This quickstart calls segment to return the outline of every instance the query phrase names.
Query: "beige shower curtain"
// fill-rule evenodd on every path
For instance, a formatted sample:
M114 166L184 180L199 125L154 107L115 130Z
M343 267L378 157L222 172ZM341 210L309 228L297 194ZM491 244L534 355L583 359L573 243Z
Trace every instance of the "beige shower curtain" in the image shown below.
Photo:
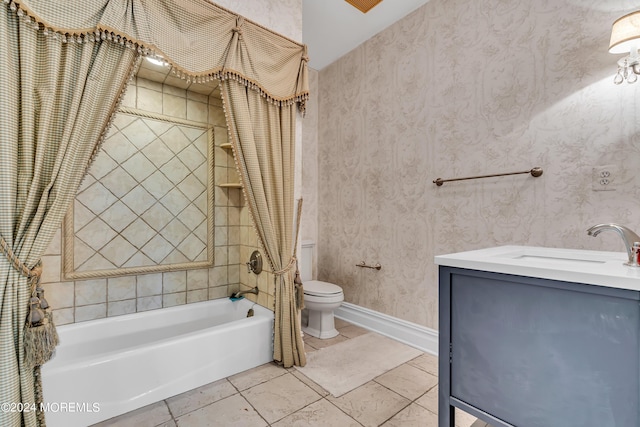
M177 77L201 83L216 79L223 80L235 131L246 118L240 118L243 103L255 119L265 114L271 119L279 115L273 128L257 132L258 139L248 138L246 132L237 132L238 150L242 159L251 140L258 146L280 144L282 152L272 150L273 160L246 156L247 166L269 178L282 167L284 187L280 190L255 185L257 194L264 191L269 210L251 208L257 222L274 224L275 240L266 233L263 242L274 269L284 269L276 293L276 358L287 366L305 363L295 315L297 308L291 296L291 271L286 269L291 258L292 196L287 186L293 182L293 139L296 104L302 111L308 95L306 47L204 0L85 0L81 2L62 2L47 0L5 0L0 9L0 50L3 85L0 100L3 111L0 121L0 238L15 256L14 264L22 265L22 274L4 256L0 256L0 402L35 403L39 369L25 365L24 330L31 290L23 273L36 265L62 219L108 125L111 116L140 55L162 56ZM45 424L41 413L0 411L0 425L28 427ZM244 190L249 194L255 193L249 182ZM240 92L230 95L233 85Z
M3 86L0 96L2 111L0 123L0 235L7 247L28 270L35 266L58 228L73 197L134 65L135 52L117 44L75 39L71 42L47 30L15 5L0 5L0 38L2 57L0 64ZM4 255L0 255L0 402L37 405L40 398L38 379L40 367L27 364L23 343L31 289L27 280ZM35 426L44 424L42 412L31 411L0 411L0 426Z
M300 327L294 282L296 266L292 248L293 244L292 235L294 193L294 159L296 111L294 105L281 106L266 102L259 94L231 80L227 80L222 84L223 97L237 166L240 172L245 196L259 237L275 275L276 288L275 311L274 359L287 367L295 365L304 366L306 362Z

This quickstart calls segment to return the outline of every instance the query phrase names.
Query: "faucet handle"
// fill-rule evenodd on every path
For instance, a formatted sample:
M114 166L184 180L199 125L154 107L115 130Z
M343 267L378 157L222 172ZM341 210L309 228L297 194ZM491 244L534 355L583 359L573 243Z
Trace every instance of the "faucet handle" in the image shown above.
M628 263L624 264L632 267L640 267L640 242L633 242L633 244L631 248L630 247L631 253L631 257Z
M246 264L248 269L248 273L252 272L257 275L261 273L262 269L262 258L260 253L257 249L251 253L250 259Z
M596 224L587 230L587 232L590 236L596 236L603 231L612 230L618 233L622 239L628 256L628 261L624 264L628 266L640 267L640 263L638 261L638 254L634 252L635 244L640 242L640 236L639 236L627 227L613 223Z

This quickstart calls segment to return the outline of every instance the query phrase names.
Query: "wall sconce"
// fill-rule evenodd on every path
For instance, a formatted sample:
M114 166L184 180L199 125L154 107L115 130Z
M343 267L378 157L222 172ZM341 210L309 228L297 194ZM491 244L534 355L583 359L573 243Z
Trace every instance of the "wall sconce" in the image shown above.
M609 52L615 54L629 53L629 55L623 58L618 61L618 71L614 79L614 84L620 84L625 80L629 83L635 83L638 79L640 72L640 56L637 51L640 47L640 10L626 15L618 19L613 23L612 27Z

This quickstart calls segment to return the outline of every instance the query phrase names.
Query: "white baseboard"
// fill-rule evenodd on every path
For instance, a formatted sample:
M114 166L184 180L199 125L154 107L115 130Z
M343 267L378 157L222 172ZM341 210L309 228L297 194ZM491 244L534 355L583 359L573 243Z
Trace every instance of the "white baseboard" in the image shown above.
M351 303L343 302L339 308L334 311L335 317L409 345L420 350L434 355L438 355L438 331L432 329L359 306Z

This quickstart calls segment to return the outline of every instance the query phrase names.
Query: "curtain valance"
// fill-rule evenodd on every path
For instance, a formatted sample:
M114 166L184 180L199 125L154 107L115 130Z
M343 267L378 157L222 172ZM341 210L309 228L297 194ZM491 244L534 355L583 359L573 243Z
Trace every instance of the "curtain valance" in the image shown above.
M222 80L231 79L236 80L257 91L270 101L281 106L298 102L303 112L305 102L308 98L307 55L306 46L284 37L212 3L202 0L85 0L81 1L21 0L4 0L27 19L44 26L45 30L67 42L80 43L98 38L113 40L147 55L159 56L172 67L172 73L182 78L204 83L214 78Z

